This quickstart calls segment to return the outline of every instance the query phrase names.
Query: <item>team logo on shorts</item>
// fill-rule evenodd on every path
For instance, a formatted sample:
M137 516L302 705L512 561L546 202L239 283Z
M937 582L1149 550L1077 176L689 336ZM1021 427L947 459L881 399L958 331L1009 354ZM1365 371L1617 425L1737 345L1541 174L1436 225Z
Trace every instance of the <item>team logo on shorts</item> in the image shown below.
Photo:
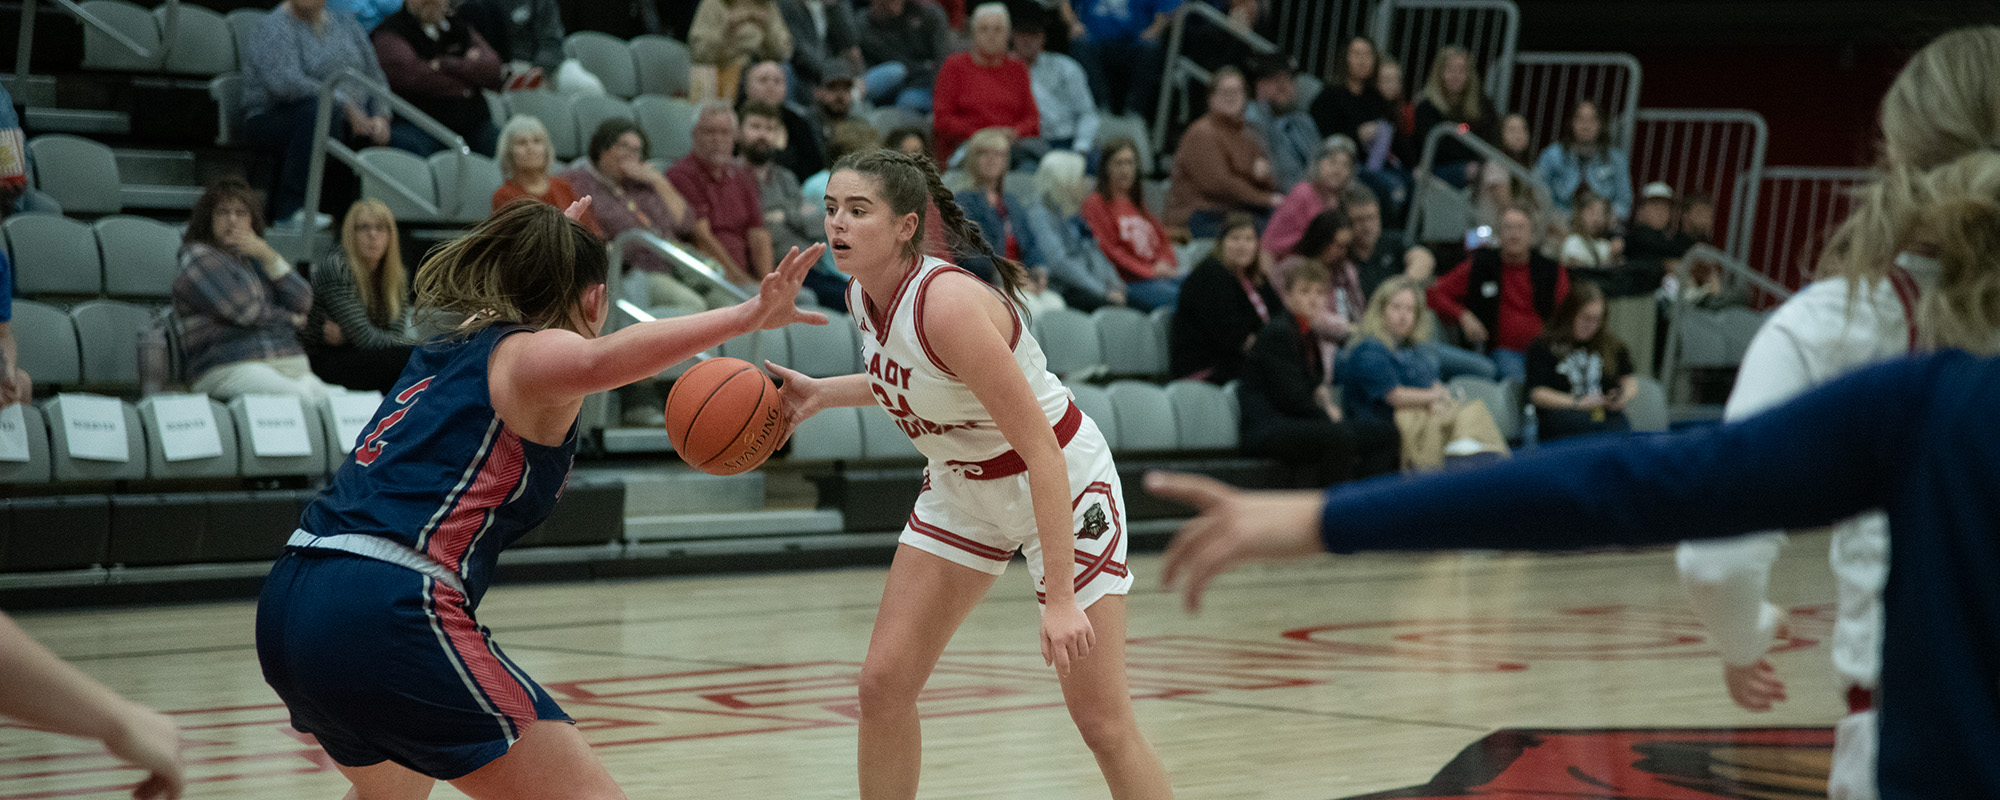
M1109 530L1109 526L1102 503L1094 503L1084 513L1082 525L1076 535L1078 539L1095 540Z

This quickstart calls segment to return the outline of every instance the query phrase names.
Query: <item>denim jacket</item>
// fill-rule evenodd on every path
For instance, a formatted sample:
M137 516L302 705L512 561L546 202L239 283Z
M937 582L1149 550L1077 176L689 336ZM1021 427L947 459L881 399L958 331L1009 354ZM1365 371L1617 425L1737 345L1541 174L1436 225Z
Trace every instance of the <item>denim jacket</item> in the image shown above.
M1542 152L1535 165L1535 172L1551 189L1554 206L1569 213L1572 198L1581 185L1610 200L1613 219L1621 221L1628 219L1633 207L1633 194L1628 155L1614 146L1586 163L1573 151L1556 142Z

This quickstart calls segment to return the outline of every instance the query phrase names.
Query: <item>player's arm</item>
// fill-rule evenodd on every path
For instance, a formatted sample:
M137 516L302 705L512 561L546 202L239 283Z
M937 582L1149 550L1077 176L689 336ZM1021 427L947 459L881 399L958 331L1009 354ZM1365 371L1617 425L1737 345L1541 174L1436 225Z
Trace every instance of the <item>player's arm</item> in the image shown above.
M150 773L134 791L135 798L179 798L186 783L178 728L167 717L129 701L44 648L4 614L0 614L0 714L38 728L102 741L116 757Z
M1074 597L1072 509L1069 477L1062 447L1028 381L1016 366L1009 342L1015 320L996 294L968 274L947 274L928 287L923 315L919 321L942 366L964 383L981 402L1009 444L1025 463L1043 564L1045 603L1041 632L1044 659L1065 676L1074 662L1087 656L1094 643L1094 632Z
M825 247L816 243L802 252L793 247L778 269L761 281L758 295L736 305L692 315L638 323L601 337L588 338L570 330L552 328L507 338L496 348L490 366L495 389L544 407L562 406L588 394L620 387L658 374L662 370L732 338L758 330L777 328L797 322L827 324L825 314L799 310L794 302L804 276ZM605 313L603 287L597 287L586 303Z
M1895 490L1915 449L1922 447L1920 403L1939 377L1974 366L1961 354L1875 367L1821 388L1780 409L1721 428L1672 436L1583 442L1492 467L1407 481L1392 477L1334 487L1317 499L1295 493L1242 492L1201 476L1154 474L1146 482L1153 493L1197 506L1203 513L1185 525L1167 552L1163 580L1185 579L1188 607L1195 607L1207 582L1239 561L1312 553L1467 548L1566 549L1597 545L1644 545L1703 535L1727 535L1756 529L1821 525L1882 504ZM1882 408L1905 409L1908 413L1882 415Z

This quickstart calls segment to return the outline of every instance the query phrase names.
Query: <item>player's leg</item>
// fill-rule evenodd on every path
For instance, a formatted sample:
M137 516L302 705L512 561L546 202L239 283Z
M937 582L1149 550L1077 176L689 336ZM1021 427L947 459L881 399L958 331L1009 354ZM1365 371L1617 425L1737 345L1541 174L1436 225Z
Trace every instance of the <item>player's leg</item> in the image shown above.
M1073 665L1070 675L1061 679L1066 704L1081 736L1099 764L1115 800L1162 800L1173 797L1164 767L1140 731L1132 707L1126 673L1126 604L1124 595L1106 595L1085 609L1096 635L1096 645L1087 657Z
M358 767L337 765L340 771L354 785L345 796L346 800L423 800L429 796L435 783L434 779L390 761L383 761L373 765Z
M860 679L859 774L862 800L907 800L915 797L921 765L921 735L917 707L918 696L955 630L985 594L995 577L909 545L900 545L890 569Z
M562 798L566 800L623 800L625 795L602 765L574 725L558 720L541 720L529 726L526 732L499 758L460 778L450 781L453 786L476 800L503 800L539 798Z

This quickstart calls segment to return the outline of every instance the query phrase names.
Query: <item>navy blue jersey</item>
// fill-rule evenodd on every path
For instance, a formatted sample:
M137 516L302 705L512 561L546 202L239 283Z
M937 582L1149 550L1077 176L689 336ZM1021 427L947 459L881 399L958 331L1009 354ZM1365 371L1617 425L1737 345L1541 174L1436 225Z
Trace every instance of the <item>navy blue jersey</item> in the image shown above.
M2000 361L1955 352L1866 368L1760 415L1707 432L1635 440L1610 440L1546 448L1538 455L1491 468L1410 481L1376 480L1328 490L1321 523L1324 546L1334 552L1452 548L1570 548L1603 544L1650 544L1771 529L1821 526L1876 507L1887 511L1891 528L1879 710L1878 782L1882 799L2000 798L2000 641L2000 432L1991 411L2000 405Z
M302 530L317 536L360 534L384 537L421 553L459 575L472 606L484 594L499 552L541 523L554 508L571 468L577 437L574 424L562 446L549 447L524 440L504 425L490 403L487 366L493 350L503 338L528 328L495 326L469 336L439 339L415 348L409 363L328 487L302 513Z

